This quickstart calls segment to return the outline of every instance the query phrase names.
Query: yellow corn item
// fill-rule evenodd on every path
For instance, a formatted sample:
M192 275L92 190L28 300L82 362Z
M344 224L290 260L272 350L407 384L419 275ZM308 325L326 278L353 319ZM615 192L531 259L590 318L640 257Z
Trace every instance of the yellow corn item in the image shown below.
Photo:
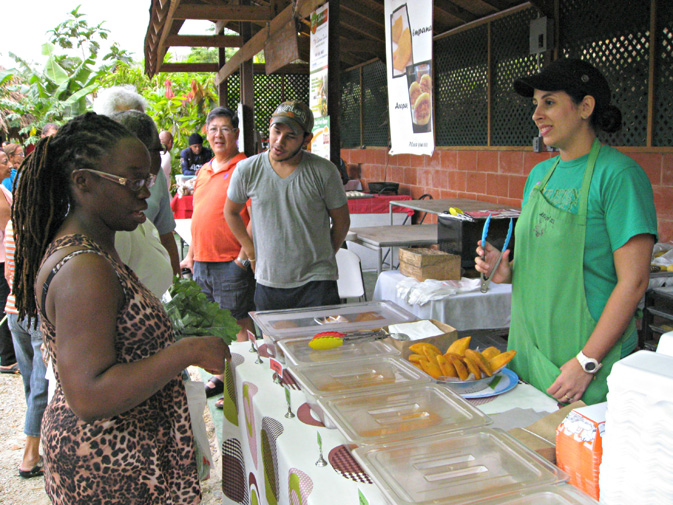
M452 343L445 354L454 353L459 355L464 356L466 350L469 346L471 340L471 336L468 336L457 340Z
M470 349L466 349L465 353L465 357L471 359L479 368L482 373L488 377L492 376L492 371L487 359L480 353L474 350Z
M441 375L445 377L459 377L454 366L451 361L441 354L436 356L436 360L439 366L442 373Z
M496 356L488 361L490 366L494 374L495 373L505 366L512 360L516 353L516 350L510 350Z
M464 362L461 356L454 353L447 353L449 358L456 370L458 378L462 381L466 380L469 376L469 372L467 367Z
M491 346L481 351L481 353L487 361L490 360L501 353L501 351L495 347Z
M423 369L427 374L436 379L442 375L441 370L436 362L436 361L431 362L427 359L422 359L420 363Z

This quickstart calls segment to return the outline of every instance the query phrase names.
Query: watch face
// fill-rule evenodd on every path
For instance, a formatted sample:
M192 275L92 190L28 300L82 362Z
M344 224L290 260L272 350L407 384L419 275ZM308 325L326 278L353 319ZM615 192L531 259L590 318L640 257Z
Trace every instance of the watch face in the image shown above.
M585 370L588 372L594 371L596 368L596 364L592 362L589 362L585 364Z

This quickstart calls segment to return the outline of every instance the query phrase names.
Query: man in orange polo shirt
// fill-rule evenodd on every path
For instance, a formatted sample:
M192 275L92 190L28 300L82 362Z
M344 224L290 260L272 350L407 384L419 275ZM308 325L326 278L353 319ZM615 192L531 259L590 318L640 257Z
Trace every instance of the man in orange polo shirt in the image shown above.
M238 119L231 110L218 106L208 114L206 121L207 139L214 153L214 158L202 166L198 173L194 187L192 221L191 225L192 239L187 256L181 263L181 267L192 270L194 279L200 286L209 299L218 303L222 309L228 309L241 327L237 340L247 341L247 330L253 331L254 326L247 312L254 310L254 299L255 281L250 262L240 244L229 228L224 218L223 210L231 177L238 162L246 158L244 154L238 152L237 141L239 135ZM209 397L221 393L223 389L221 378L213 376L206 386L206 393ZM240 213L247 226L251 219L246 206Z

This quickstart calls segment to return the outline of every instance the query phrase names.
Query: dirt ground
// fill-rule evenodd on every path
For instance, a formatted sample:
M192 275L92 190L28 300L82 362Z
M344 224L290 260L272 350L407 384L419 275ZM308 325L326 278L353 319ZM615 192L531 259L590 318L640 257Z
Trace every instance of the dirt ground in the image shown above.
M21 460L25 437L23 430L23 425L26 407L23 391L23 382L20 375L0 374L0 505L50 505L50 500L46 497L43 478L23 479L18 476L18 468ZM218 505L222 503L220 454L210 413L206 408L205 418L214 459L214 469L211 473L210 479L202 482L203 505ZM190 374L196 380L201 380L198 371L190 369Z

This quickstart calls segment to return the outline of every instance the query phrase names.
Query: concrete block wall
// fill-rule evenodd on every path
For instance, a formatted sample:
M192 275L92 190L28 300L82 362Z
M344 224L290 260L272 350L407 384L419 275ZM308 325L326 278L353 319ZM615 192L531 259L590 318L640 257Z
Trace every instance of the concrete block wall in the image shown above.
M410 195L415 199L428 192L436 199L453 198L471 198L511 206L520 206L525 182L532 167L556 153L535 153L528 149L488 150L460 149L437 149L432 156L403 155L389 156L387 148L342 149L342 157L347 164L360 164L365 188L367 182L387 181L400 183L399 193ZM657 153L631 152L623 150L642 166L652 183L659 228L659 240L663 242L673 241L673 153ZM428 216L424 223L436 222L433 216Z

